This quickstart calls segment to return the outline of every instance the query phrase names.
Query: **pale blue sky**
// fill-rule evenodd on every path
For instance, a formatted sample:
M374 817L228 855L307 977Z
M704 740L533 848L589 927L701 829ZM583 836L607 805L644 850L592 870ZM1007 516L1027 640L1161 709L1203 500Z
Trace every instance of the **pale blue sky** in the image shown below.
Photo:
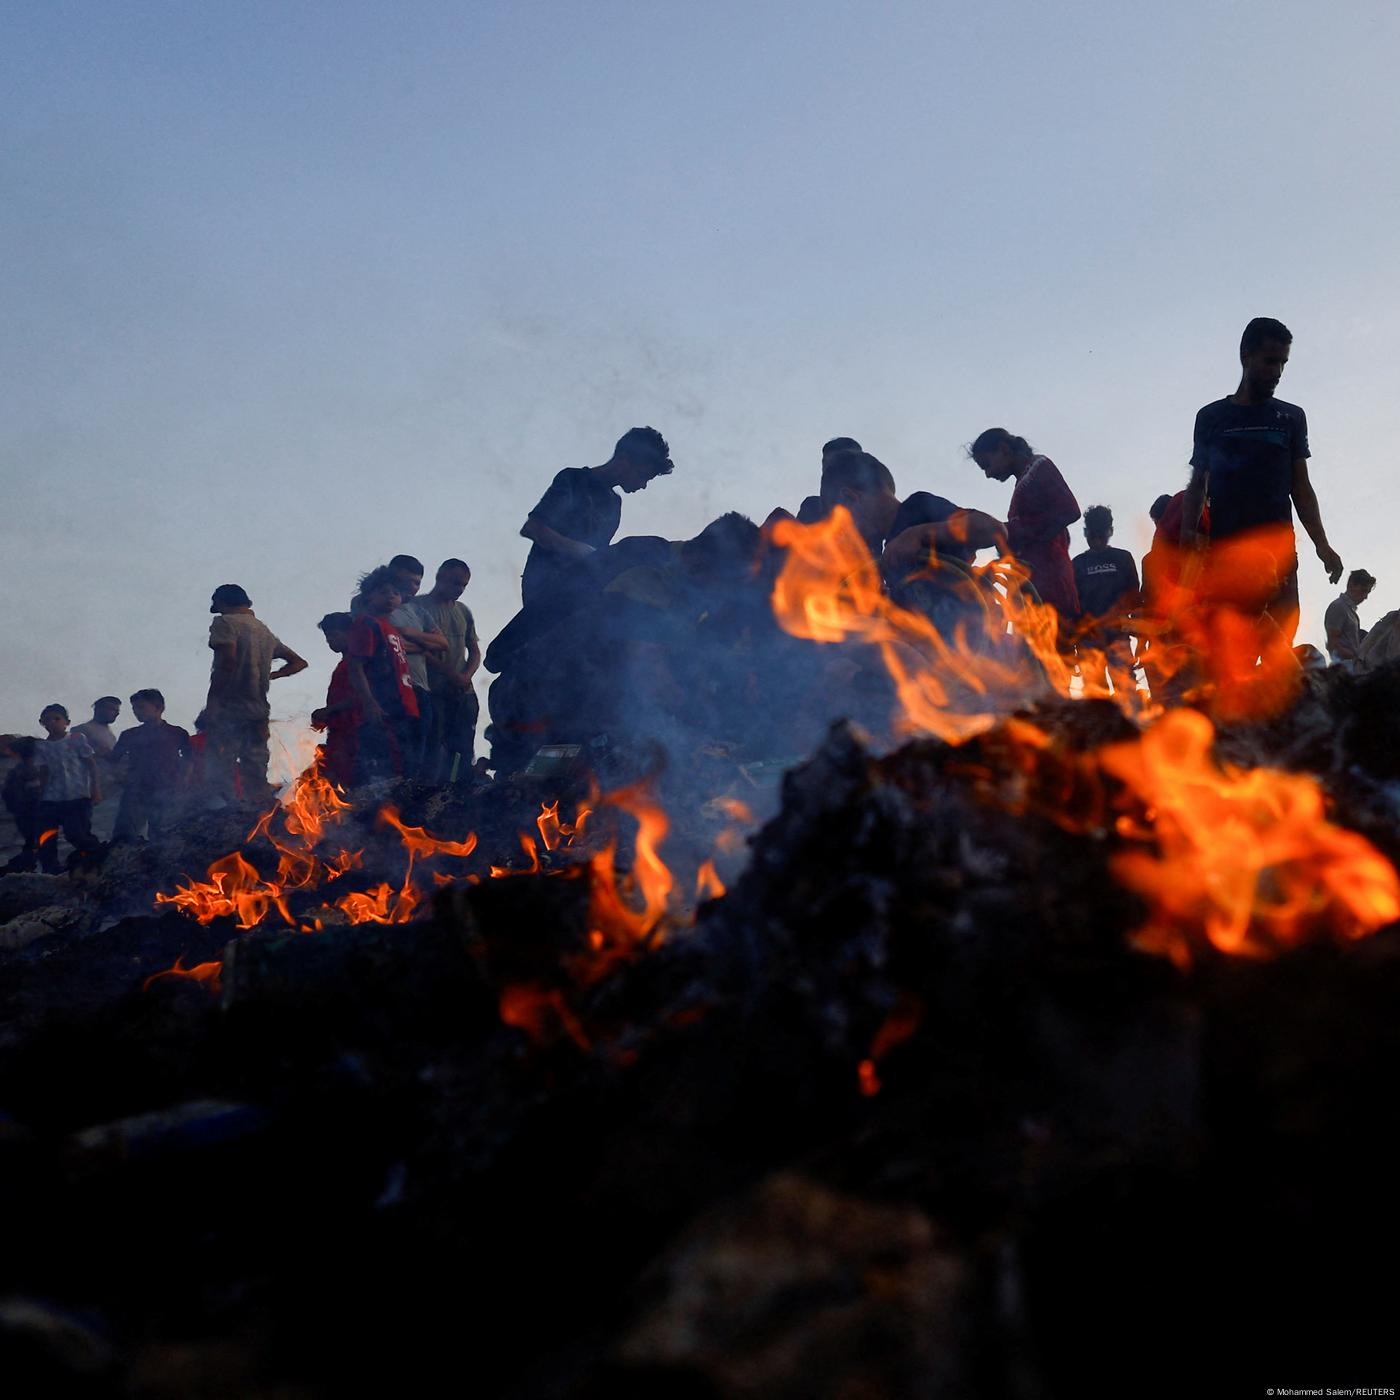
M1009 426L1056 459L1081 501L1114 507L1120 545L1141 552L1150 500L1183 484L1194 410L1234 387L1238 333L1252 314L1280 316L1297 337L1281 395L1308 410L1323 517L1344 559L1381 579L1363 621L1400 604L1390 466L1400 211L1400 6L1188 0L1150 13L1122 4L128 4L0 3L0 240L4 614L0 621L0 728L33 730L40 705L58 698L79 718L95 695L157 684L187 725L207 684L207 595L232 580L313 669L273 689L275 714L304 713L321 700L330 664L314 622L348 599L356 573L400 551L473 563L469 601L488 636L514 611L526 546L516 530L558 467L600 462L625 427L650 422L670 438L677 473L625 502L623 532L686 536L729 507L761 517L815 490L820 442L848 432L892 466L902 491L924 488L1003 514L1007 494L967 463L961 445L990 424ZM1303 639L1318 641L1331 586L1305 553Z

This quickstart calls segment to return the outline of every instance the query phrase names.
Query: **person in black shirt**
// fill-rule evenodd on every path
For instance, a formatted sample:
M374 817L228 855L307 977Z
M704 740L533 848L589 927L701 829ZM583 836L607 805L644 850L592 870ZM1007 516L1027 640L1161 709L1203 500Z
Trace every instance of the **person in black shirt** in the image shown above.
M1108 545L1114 529L1111 509L1097 504L1084 513L1084 532L1089 549L1073 558L1074 574L1084 622L1088 625L1082 639L1083 646L1103 652L1110 661L1110 674L1114 669L1122 676L1131 669L1133 662L1130 637L1123 623L1139 601L1139 583L1136 564L1129 552Z
M113 766L126 764L126 778L114 827L114 842L142 840L148 831L153 838L168 829L178 814L179 799L188 786L192 752L189 732L164 720L165 699L159 689L146 688L131 695L130 702L138 725L122 732L110 756Z
M522 599L527 605L561 591L577 580L580 565L611 542L620 525L621 503L617 488L629 494L646 488L650 481L673 470L666 441L653 427L632 428L619 439L609 460L600 466L561 469L519 532L533 543L522 577Z
M1257 317L1245 328L1240 347L1242 376L1236 392L1201 409L1196 418L1191 459L1192 475L1186 494L1181 533L1182 545L1193 549L1203 544L1198 531L1202 509L1209 498L1212 543L1233 540L1271 526L1291 528L1294 508L1332 582L1340 577L1344 563L1328 541L1306 463L1310 453L1304 410L1275 398L1275 391L1290 354L1292 334L1280 321ZM1265 611L1291 640L1297 621L1297 554L1290 549L1272 561L1278 575Z

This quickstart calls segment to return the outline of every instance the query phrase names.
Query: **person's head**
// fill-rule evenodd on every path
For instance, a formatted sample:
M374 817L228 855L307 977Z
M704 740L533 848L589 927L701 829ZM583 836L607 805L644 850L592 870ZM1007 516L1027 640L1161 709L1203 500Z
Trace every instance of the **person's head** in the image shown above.
M461 559L452 558L443 562L437 569L433 591L438 598L448 601L455 601L460 598L471 579L471 568Z
M805 497L800 504L796 517L797 522L804 525L814 524L826 518L829 513L829 509L820 495Z
M201 710L196 716L192 722L192 726L196 733L203 733L208 729L209 722L207 710Z
M1113 533L1113 521L1111 509L1102 505L1096 505L1088 508L1084 513L1084 532L1087 543L1091 549L1102 549L1106 547Z
M227 583L220 585L214 590L209 611L216 614L222 614L251 608L252 604L249 596L241 586L236 584Z
M111 725L120 714L122 701L114 696L103 696L93 702L92 713L93 720L105 725Z
M8 750L12 755L23 763L29 763L34 759L37 747L37 740L31 736L19 736L9 740L7 746Z
M624 492L631 493L644 489L655 477L671 473L674 465L670 459L668 444L660 432L649 426L632 428L617 441L610 463L616 470L619 485Z
M387 567L393 571L399 587L401 602L415 597L420 590L425 566L415 557L400 553L391 559Z
M1346 591L1349 597L1357 604L1364 602L1374 588L1376 582L1375 578L1363 569L1352 570L1348 577Z
M871 454L860 451L846 451L832 456L823 468L820 493L823 504L828 512L840 504L848 509L860 534L868 541L884 540L900 508L893 477L889 469Z
M1266 399L1272 397L1289 358L1292 336L1288 328L1277 319L1261 317L1250 321L1243 332L1240 344L1240 357L1242 369L1242 382L1254 397Z
M61 738L66 734L70 721L69 715L65 707L60 704L55 703L47 706L41 711L39 718L41 725L51 738Z
M984 473L991 479L1003 482L1015 475L1018 468L1030 461L1033 455L1032 450L1024 438L1013 435L1003 428L989 428L977 436L968 449L969 454Z
M381 565L362 576L359 581L358 596L365 612L378 617L386 616L401 604L403 597L399 576L392 565Z
M333 652L344 653L348 646L351 632L354 626L354 618L347 612L333 612L325 615L318 623L318 628L322 631L328 646Z
M738 582L754 573L762 547L761 530L751 519L737 512L730 512L711 522L696 537L682 543L680 552L683 568L698 583Z
M821 456L823 471L829 459L843 452L851 451L859 452L863 450L861 446L853 437L836 437L823 444Z
M133 714L140 724L157 723L162 720L165 707L165 698L159 690L154 688L144 688L132 694L130 700Z
M1170 494L1164 493L1156 498L1149 510L1149 517L1155 525L1160 521L1170 505L1172 498Z

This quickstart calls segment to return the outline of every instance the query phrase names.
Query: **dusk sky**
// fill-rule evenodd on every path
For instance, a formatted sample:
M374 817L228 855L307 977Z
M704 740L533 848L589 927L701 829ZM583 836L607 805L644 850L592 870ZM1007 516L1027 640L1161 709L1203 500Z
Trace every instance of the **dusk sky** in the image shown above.
M485 641L512 615L527 547L517 530L559 467L601 463L627 426L652 423L669 438L677 471L624 503L622 533L687 537L727 508L762 517L816 490L821 441L850 433L893 468L901 492L929 489L1004 517L1010 489L984 480L963 450L980 429L1003 424L1055 458L1081 503L1113 507L1119 545L1141 554L1151 500L1184 484L1195 410L1235 388L1239 331L1252 315L1278 316L1296 336L1280 395L1308 411L1315 483L1333 546L1380 579L1362 623L1400 605L1392 479L1400 205L1400 6L1196 0L1148 9L1119 3L696 4L31 3L3 4L0 237L4 610L0 625L0 730L36 733L40 706L59 699L81 720L94 696L159 686L175 722L189 726L208 684L208 595L219 582L243 583L264 620L313 666L272 690L274 716L303 716L322 700L331 662L315 621L347 603L358 574L398 551L473 564L469 602ZM1331 585L1302 537L1303 639L1319 643Z

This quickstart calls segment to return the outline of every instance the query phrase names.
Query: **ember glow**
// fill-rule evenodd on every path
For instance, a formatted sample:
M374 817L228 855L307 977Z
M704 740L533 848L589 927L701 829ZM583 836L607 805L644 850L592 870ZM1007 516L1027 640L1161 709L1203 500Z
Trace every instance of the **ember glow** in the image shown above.
M222 962L218 961L203 962L187 968L178 957L175 964L170 968L154 974L143 981L143 990L147 989L156 981L168 978L188 979L204 984L212 991L219 990L221 982Z

